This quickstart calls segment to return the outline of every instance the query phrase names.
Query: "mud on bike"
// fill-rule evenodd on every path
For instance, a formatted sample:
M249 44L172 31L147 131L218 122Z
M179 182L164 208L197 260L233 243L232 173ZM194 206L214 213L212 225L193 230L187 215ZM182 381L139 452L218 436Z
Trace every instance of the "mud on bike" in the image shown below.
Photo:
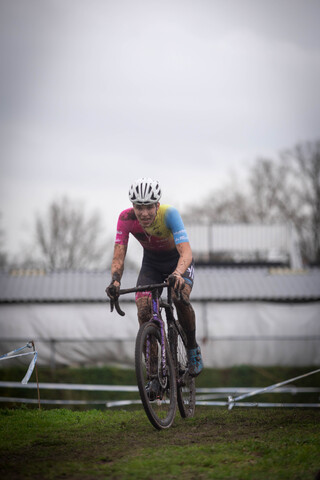
M119 295L123 295L129 293L151 291L152 301L150 320L141 325L137 334L135 346L135 368L138 387L142 403L148 418L153 426L159 430L169 428L173 423L176 413L177 405L182 418L193 417L195 409L195 378L189 375L188 365L186 336L174 313L171 288L167 282L158 284L141 286L133 288L120 290ZM125 315L119 305L119 299L111 302L111 312L115 308L121 316ZM166 302L160 297L162 289L167 289L167 297Z

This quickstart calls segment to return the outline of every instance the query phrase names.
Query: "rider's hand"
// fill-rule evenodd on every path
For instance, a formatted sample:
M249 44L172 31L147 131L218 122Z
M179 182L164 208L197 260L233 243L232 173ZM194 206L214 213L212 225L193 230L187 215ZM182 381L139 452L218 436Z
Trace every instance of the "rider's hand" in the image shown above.
M120 282L113 280L110 284L105 290L108 296L111 300L116 300L119 296L120 286Z
M169 274L168 281L169 285L173 287L175 291L182 291L185 286L185 282L180 273L179 273L175 271L170 276Z

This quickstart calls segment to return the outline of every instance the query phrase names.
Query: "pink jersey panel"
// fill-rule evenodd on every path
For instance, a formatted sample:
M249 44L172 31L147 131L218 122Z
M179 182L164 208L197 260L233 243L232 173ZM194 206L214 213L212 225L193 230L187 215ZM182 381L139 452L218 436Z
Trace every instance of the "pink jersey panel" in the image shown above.
M160 233L157 235L152 233L148 234L139 223L135 215L133 208L126 209L120 214L117 225L117 232L115 242L116 244L127 245L128 243L130 233L138 240L144 249L154 251L172 251L175 247L175 243L172 234L168 235L164 235Z

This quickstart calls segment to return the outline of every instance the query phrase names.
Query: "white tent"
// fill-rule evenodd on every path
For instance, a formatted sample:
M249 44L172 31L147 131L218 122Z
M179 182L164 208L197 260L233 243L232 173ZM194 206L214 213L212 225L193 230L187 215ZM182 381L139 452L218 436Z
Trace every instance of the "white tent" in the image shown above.
M256 365L310 366L320 364L320 268L297 272L285 270L272 272L266 268L219 268L208 267L197 269L196 280L192 298L197 318L197 339L202 348L205 366L219 368L242 364ZM38 353L38 363L44 365L86 365L117 364L134 366L134 344L138 326L133 295L121 298L126 317L121 317L115 312L111 313L104 290L109 276L100 272L28 272L13 272L0 274L0 354L7 352L33 339ZM123 288L135 285L136 272L128 271L124 277Z

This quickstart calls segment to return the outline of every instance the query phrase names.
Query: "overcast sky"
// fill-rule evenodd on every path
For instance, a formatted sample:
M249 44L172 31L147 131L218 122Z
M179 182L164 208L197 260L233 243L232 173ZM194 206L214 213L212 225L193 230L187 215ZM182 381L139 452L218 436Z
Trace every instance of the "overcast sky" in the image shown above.
M320 136L320 0L0 0L1 106L0 110L1 182L0 186L2 221L7 251L16 253L30 234L35 214L43 212L50 201L62 194L84 201L89 209L97 208L103 216L107 233L113 236L118 212L129 206L127 194L131 181L142 176L150 176L162 182L163 202L173 204L181 209L187 204L199 202L213 190L225 184L232 171L242 177L258 156L276 157L279 151Z

